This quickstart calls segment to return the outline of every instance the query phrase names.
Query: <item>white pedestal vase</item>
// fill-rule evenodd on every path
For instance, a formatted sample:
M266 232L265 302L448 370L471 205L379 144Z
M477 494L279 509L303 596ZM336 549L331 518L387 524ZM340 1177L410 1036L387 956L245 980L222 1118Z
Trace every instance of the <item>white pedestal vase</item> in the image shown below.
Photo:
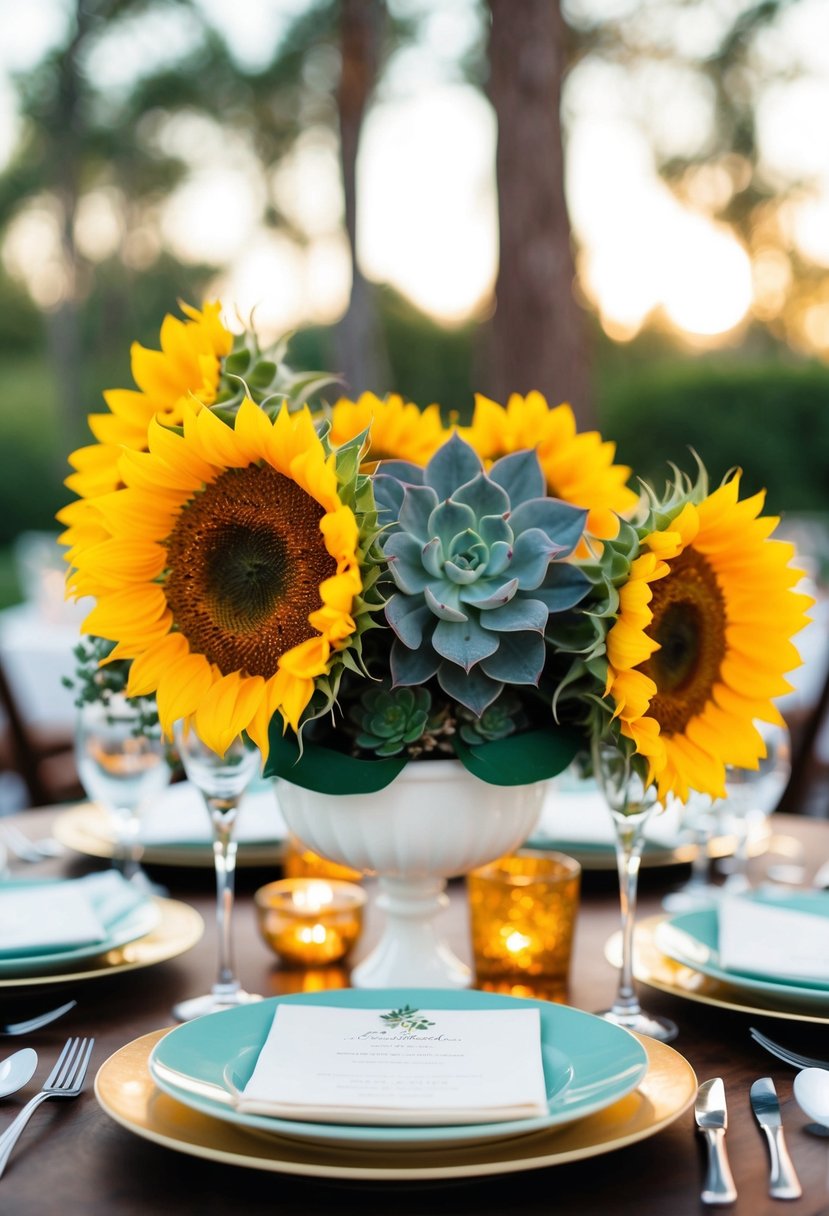
M377 875L381 892L377 903L386 913L386 925L379 945L351 974L354 987L468 987L472 972L439 937L433 918L447 905L446 880L501 856L519 846L533 830L540 814L547 782L523 786L497 786L480 781L455 760L410 762L390 785L375 793L335 795L314 792L281 779L278 783L279 803L288 826L311 850L334 861Z

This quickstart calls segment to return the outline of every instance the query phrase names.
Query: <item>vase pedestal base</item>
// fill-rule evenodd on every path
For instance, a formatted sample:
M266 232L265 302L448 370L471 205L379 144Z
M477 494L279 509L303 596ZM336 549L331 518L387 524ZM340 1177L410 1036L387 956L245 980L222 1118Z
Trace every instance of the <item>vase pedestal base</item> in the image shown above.
M381 891L376 904L385 914L386 920L380 941L371 953L352 970L351 983L355 988L409 987L468 988L472 981L472 972L439 936L434 919L449 905L445 892L446 880L441 878L409 878L379 877L378 882Z

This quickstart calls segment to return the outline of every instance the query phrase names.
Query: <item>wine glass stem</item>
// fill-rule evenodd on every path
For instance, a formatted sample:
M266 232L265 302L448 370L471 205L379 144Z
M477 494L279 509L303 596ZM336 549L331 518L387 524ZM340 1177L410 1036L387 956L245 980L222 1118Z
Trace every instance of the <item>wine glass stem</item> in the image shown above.
M239 982L235 975L233 956L232 919L234 903L235 869L237 845L232 835L237 815L237 799L207 798L214 835L213 846L217 894L218 969L214 993L227 994L239 988Z
M647 815L628 816L613 811L613 817L616 834L616 854L619 877L622 927L622 957L617 991L611 1012L619 1016L631 1016L640 1013L640 1006L633 984L633 942L639 871L644 838L643 828Z
M708 887L710 861L708 852L711 831L707 826L697 827L694 831L694 842L696 849L692 859L690 876L688 886L696 890L702 890Z
M140 860L141 852L138 841L140 826L140 820L138 814L129 807L118 808L116 813L117 833L117 853L121 871L125 879L132 880L140 869Z

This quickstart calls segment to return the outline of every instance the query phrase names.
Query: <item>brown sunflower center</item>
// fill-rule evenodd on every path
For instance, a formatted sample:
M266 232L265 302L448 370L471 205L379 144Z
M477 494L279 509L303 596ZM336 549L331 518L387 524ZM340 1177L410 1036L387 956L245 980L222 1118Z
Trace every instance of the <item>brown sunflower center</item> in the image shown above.
M649 715L657 720L663 733L669 735L682 732L693 717L703 709L719 676L721 664L726 652L725 630L726 624L725 601L713 570L703 555L690 547L672 561L670 574L652 585L653 596L650 606L654 618L647 634L661 646L640 669L657 684L657 693L651 701Z
M225 674L237 671L268 678L276 672L278 660L286 651L315 635L307 616L321 606L319 583L336 573L336 563L325 548L319 525L324 509L295 483L267 465L243 468L226 470L183 509L167 543L170 565L164 591L178 625L194 652L201 653Z

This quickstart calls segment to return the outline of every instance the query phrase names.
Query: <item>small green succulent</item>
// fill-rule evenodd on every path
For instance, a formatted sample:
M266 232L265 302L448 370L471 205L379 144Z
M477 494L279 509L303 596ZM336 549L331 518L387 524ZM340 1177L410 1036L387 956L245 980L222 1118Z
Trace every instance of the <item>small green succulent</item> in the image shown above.
M578 567L566 561L582 535L587 512L546 495L545 479L534 451L515 452L495 462L487 473L476 453L456 433L438 450L424 469L398 460L385 463L374 479L383 550L394 586L385 607L385 617L394 632L390 666L394 686L419 686L434 678L445 694L479 718L507 686L537 686L545 665L545 635L550 615L568 610L581 601L591 584Z
M529 720L518 697L506 691L478 717L463 706L459 706L457 713L460 737L471 746L506 738L529 727Z
M349 723L359 732L354 737L354 747L380 757L398 755L404 751L413 758L425 755L453 754L448 741L456 730L456 722L447 703L436 704L428 688L393 687L386 681L363 691L348 712Z
M432 701L427 690L422 688L404 688L392 689L386 682L365 691L356 705L352 706L349 717L359 731L354 741L358 747L381 757L395 755L419 740L427 729Z

